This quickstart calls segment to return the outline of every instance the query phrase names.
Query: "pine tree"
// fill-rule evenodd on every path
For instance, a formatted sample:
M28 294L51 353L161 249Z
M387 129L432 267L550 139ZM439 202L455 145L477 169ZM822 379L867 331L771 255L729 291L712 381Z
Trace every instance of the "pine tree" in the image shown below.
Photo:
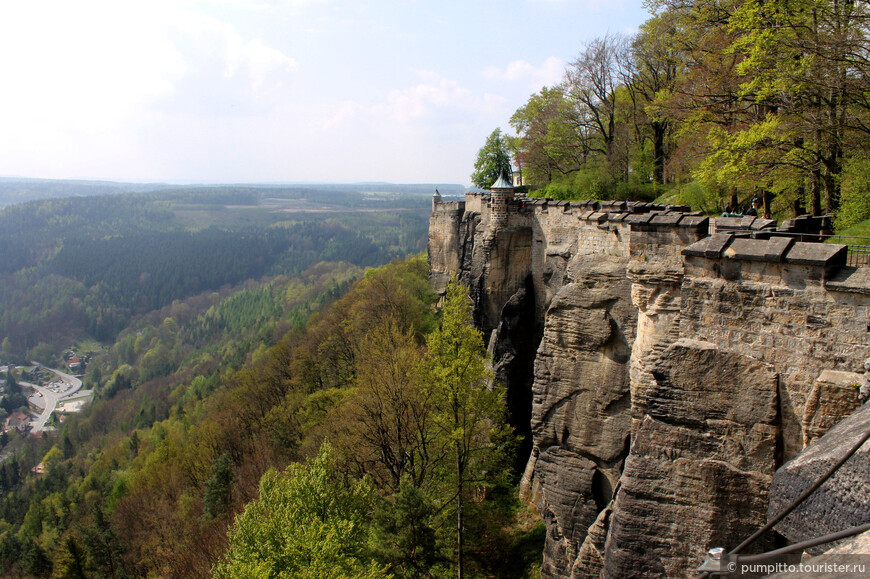
M203 499L205 515L211 518L218 518L228 514L231 503L234 476L231 459L228 453L223 453L211 466L211 476L206 483L206 491Z

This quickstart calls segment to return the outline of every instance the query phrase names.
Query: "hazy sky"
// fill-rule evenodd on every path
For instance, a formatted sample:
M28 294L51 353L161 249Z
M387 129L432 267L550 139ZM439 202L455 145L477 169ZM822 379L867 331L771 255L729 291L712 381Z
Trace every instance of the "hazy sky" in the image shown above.
M508 131L510 115L533 93L560 80L565 63L575 58L586 42L608 32L632 33L648 17L639 0L22 0L0 5L0 175L180 182L367 181L469 183L474 157L489 133L498 126Z

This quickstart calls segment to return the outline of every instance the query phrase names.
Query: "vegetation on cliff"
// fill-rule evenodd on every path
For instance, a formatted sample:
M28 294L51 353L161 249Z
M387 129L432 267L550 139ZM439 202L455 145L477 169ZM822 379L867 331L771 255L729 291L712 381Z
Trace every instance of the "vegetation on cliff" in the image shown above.
M804 210L813 214L838 214L838 227L845 227L866 218L867 156L870 146L868 95L870 91L870 33L870 7L867 3L814 0L784 3L655 0L648 3L653 15L633 37L610 34L589 41L566 67L563 82L534 94L509 120L517 135L510 143L525 182L545 196L560 198L653 198L670 192L669 199L716 213L729 206L745 209L756 196L768 209L781 215Z

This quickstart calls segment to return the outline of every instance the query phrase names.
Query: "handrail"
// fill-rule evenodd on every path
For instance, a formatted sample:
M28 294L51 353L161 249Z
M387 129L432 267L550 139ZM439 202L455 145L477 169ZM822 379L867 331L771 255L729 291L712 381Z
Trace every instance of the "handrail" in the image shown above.
M866 433L835 463L810 487L798 497L782 511L757 531L729 552L729 554L737 554L744 548L754 542L757 538L770 529L793 511L811 494L820 487L870 438L870 428Z
M728 557L737 557L740 551L749 545L796 509L808 497L826 482L847 460L853 456L862 445L870 439L870 428L860 439L811 486L789 504L786 508L728 553ZM755 555L738 557L742 562L765 561L776 556L789 553L854 535L870 529L870 523L861 526L826 535L805 541L776 550ZM705 571L698 576L702 579L707 579L715 572Z

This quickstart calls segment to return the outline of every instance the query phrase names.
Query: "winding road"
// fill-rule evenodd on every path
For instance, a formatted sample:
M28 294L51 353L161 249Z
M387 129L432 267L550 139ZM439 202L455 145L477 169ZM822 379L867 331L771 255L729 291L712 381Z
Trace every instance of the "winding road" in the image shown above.
M32 428L31 432L35 433L47 430L45 426L56 408L59 401L67 399L71 397L80 390L82 384L81 380L73 376L54 369L48 368L40 364L33 362L35 366L44 368L56 374L61 381L66 385L66 388L56 393L53 389L25 382L19 383L23 386L28 386L41 393L45 402L45 406L42 413L32 424Z

